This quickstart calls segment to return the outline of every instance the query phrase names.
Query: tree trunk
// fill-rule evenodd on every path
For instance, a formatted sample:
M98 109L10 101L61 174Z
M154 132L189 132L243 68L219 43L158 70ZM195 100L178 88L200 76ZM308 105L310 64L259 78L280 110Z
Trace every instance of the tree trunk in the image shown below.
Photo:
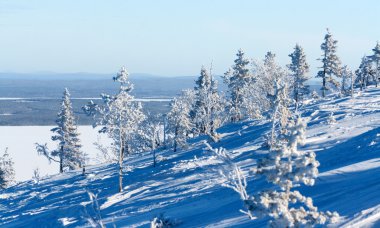
M60 159L60 163L59 161L60 165L60 173L63 173L63 154L64 148L62 144L61 148Z
M322 95L323 99L325 97L326 83L326 79L324 75L323 80Z
M175 131L174 146L174 152L178 151L177 150L177 143L178 131L178 127L176 127Z
M166 124L167 126L166 119L166 113L163 117L163 129L164 127L163 131L163 135L164 133L163 138L163 144L166 148L167 145L166 144L166 133L167 129L165 128L167 128Z
M354 89L353 75L353 73L351 73L351 97L353 97Z
M376 61L376 74L375 79L376 87L378 87L378 83L379 73L379 61Z
M119 192L122 192L123 188L122 182L123 176L122 177L123 173L122 169L123 164L124 152L124 146L125 148L124 142L125 141L121 140L121 145L119 157Z
M153 136L152 144L153 156L153 167L156 167L156 157L155 153L156 147L156 135L154 131Z

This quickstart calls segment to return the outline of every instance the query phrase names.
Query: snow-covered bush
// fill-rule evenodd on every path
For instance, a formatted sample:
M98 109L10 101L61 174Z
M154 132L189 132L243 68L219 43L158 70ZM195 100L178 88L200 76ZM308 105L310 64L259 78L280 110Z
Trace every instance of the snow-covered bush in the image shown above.
M205 144L208 150L212 151L223 164L219 170L219 174L222 176L223 180L222 186L227 187L232 189L239 194L242 201L246 210L239 210L243 213L248 215L252 219L254 219L252 208L251 206L255 199L248 195L247 190L247 183L246 178L240 167L235 164L229 156L224 148L212 148L207 142Z
M311 94L311 98L315 100L318 100L320 97L318 93L318 91L317 93L314 89Z
M336 118L335 120L334 114L335 113L331 112L328 117L327 122L327 124L332 125L336 123Z
M175 227L179 222L175 220L173 220L164 216L164 214L160 214L151 221L151 228L168 228Z
M90 210L89 212L84 204L84 207L85 217L91 226L91 227L98 228L104 228L106 227L103 222L102 219L100 207L98 201L97 195L90 191L87 191L88 195L90 199Z
M34 169L32 179L34 183L38 185L40 181L41 177L40 176L39 168L35 168L37 169Z

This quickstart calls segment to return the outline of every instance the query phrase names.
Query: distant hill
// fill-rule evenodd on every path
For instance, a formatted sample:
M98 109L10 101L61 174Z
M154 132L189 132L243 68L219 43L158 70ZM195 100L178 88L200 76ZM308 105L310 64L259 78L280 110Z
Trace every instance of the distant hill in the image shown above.
M118 90L118 85L112 81L113 74L69 73L71 74L46 74L48 73L39 74L0 73L0 97L42 98L41 97L57 98L61 97L62 92L65 87L69 88L73 97L98 97L100 93L113 93ZM196 76L186 76L172 77L158 76L149 74L135 73L130 76L131 81L134 85L134 89L133 94L137 97L141 98L146 97L173 97L179 94L183 89L192 88L194 87ZM218 76L219 85L221 90L225 90L225 86Z

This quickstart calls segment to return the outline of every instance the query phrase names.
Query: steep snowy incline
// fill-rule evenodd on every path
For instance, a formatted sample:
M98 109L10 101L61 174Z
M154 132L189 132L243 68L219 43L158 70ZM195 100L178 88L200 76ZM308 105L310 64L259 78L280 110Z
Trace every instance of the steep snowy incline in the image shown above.
M160 161L157 167L152 167L152 153L146 153L128 158L125 164L124 193L117 193L117 165L108 164L89 167L85 176L78 172L69 172L44 178L38 185L30 181L24 182L0 192L0 227L67 227L90 226L87 218L98 216L93 209L87 191L98 194L101 220L108 226L148 227L152 219L162 213L177 223L178 227L266 227L267 219L249 220L247 216L239 212L243 205L237 193L220 185L223 181L217 170L223 164L209 151L205 150L204 141L206 136L190 140L188 149L174 153L169 150L158 151ZM299 149L315 151L320 164L320 174L314 187L303 186L298 189L305 195L312 197L316 206L321 210L337 211L342 217L339 224L333 226L360 227L375 227L380 224L380 90L373 88L355 97L336 98L332 96L317 102L311 102L303 107L303 117L309 118L307 144ZM214 147L224 147L248 176L248 192L252 193L269 186L264 179L256 179L248 172L255 164L257 159L267 152L261 146L264 141L264 134L269 130L269 124L264 121L252 121L224 126L218 131L222 137L218 143L210 143ZM337 123L327 124L331 119L331 112Z

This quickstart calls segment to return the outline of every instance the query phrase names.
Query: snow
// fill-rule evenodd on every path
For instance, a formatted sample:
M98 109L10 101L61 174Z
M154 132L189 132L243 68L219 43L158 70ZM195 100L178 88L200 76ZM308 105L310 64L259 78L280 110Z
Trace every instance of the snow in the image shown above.
M72 218L63 218L59 219L62 223L63 226L66 226L76 222L76 219Z
M239 212L244 206L238 195L233 190L220 186L222 179L218 171L220 166L213 153L205 149L204 142L205 136L189 140L188 148L179 150L174 153L172 149L157 151L158 155L163 157L156 167L152 167L152 153L144 153L127 158L125 164L128 168L124 177L124 191L118 194L118 168L116 164L99 164L87 168L87 173L84 177L79 170L42 177L39 186L31 181L25 181L0 192L0 227L29 227L35 225L50 227L89 227L86 216L96 216L90 209L91 204L87 191L97 194L103 223L108 227L149 227L150 222L162 212L168 218L178 221L178 227L266 227L267 219L251 220L245 215ZM371 88L354 98L346 97L329 96L319 102L311 101L302 108L304 117L309 118L306 145L297 149L307 151L314 151L320 164L320 174L314 186L304 186L297 188L302 194L311 198L320 211L336 211L342 216L339 222L331 227L380 227L380 184L379 180L380 164L380 89ZM247 175L248 194L269 187L264 179L254 179L250 171L265 151L261 146L264 141L263 135L271 128L266 121L254 121L226 125L218 130L222 135L218 143L209 142L213 148L225 147L232 154L232 158ZM0 127L1 141L6 143L14 159L19 180L24 180L32 176L32 171L37 164L43 172L58 173L58 167L54 165L49 166L45 158L38 157L34 149L34 142L50 142L50 127ZM86 153L96 154L96 150L92 143L97 137L97 132L89 126L78 126ZM332 111L336 120L335 125L325 125ZM30 170L22 175L24 168ZM84 213L86 206L88 214Z
M22 181L31 179L34 169L39 168L41 176L49 175L58 173L59 169L59 164L52 162L50 165L48 161L44 156L39 156L35 148L35 143L39 143L42 144L47 143L49 148L54 148L56 144L51 141L52 132L49 130L56 126L0 126L1 143L2 142L0 150L4 150L6 146L15 164L16 176L16 181ZM92 159L90 160L90 164L94 164L97 163L96 156L99 152L93 144L99 136L101 141L107 142L107 138L103 135L99 135L96 129L94 129L90 126L79 126L78 129L80 136L79 137L83 145L83 151L86 151Z

